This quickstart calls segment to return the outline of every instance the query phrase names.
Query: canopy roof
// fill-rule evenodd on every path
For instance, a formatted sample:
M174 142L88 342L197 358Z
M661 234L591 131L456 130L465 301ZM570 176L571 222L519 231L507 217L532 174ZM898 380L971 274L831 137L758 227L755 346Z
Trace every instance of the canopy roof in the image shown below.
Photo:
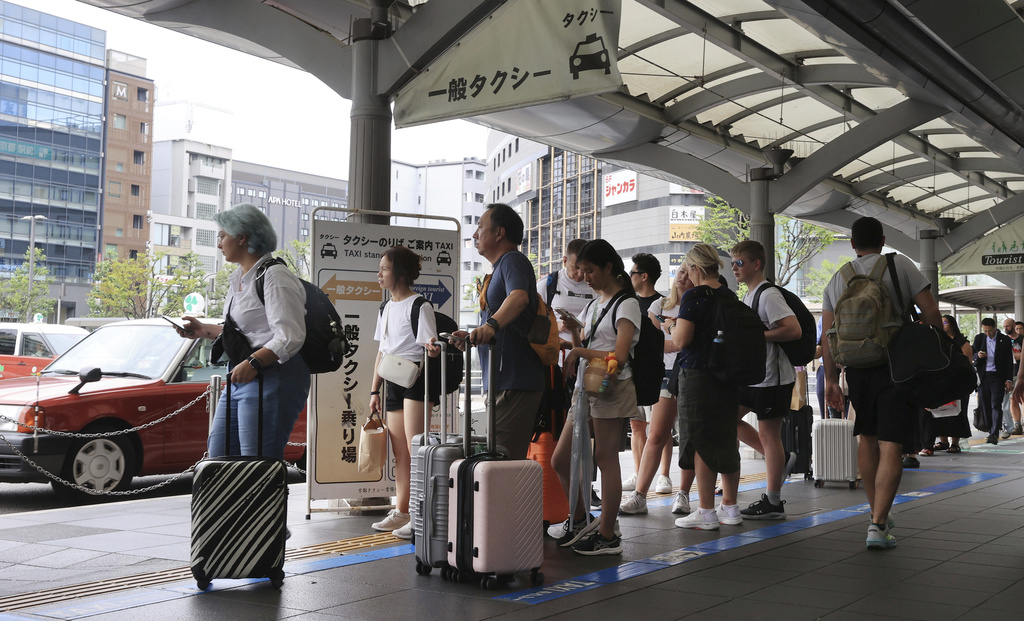
M784 147L795 152L783 175L770 186L770 210L844 230L860 215L873 215L887 224L887 244L917 258L922 229L938 231L936 258L940 261L1022 213L1024 182L1024 108L1024 23L1018 13L1022 0L921 1L911 0L622 0L618 67L624 82L620 92L570 99L467 119L523 137L583 153L660 178L695 183L745 209L749 206L748 169L769 166L764 150ZM380 51L378 78L380 90L391 97L504 3L500 0L361 1L346 0L84 0L93 4L309 71L345 97L350 97L351 64L348 52L351 19L370 16L370 5L387 6L395 33ZM508 36L525 37L510 24Z

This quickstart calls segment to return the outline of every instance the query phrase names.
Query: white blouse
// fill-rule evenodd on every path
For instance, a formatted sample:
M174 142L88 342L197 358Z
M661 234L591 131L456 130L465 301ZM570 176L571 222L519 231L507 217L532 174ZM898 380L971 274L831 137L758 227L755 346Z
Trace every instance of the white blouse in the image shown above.
M273 257L268 252L244 276L240 267L229 276L229 290L225 306L225 318L229 312L234 322L253 347L265 347L277 355L280 363L284 363L300 351L306 336L305 321L305 289L296 275L286 265L275 265L268 268L263 276L265 305L259 301L255 285L255 277L261 264Z

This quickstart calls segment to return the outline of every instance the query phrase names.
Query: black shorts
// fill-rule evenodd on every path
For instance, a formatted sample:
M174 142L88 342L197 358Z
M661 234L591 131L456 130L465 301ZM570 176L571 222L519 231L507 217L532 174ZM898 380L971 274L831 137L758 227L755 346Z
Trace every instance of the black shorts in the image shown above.
M422 402L424 398L424 376L422 372L415 382L409 389L385 380L386 388L385 410L389 412L403 410L405 399ZM436 405L439 401L440 389L440 373L439 358L432 358L430 372L430 402Z
M903 444L912 440L913 428L917 420L917 408L893 385L888 365L884 365L865 369L846 369L849 388L849 399L856 412L854 435L877 436L877 440Z
M739 404L755 412L758 420L764 420L784 417L788 415L790 411L794 382L786 385L762 387L742 387L739 391Z

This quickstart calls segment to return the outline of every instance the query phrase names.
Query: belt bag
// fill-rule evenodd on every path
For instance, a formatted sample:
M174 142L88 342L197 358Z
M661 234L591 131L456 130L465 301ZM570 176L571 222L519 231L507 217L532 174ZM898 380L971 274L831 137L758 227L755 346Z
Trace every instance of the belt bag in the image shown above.
M420 375L421 369L420 364L416 363L397 355L387 353L382 355L380 363L377 370L378 375L386 381L409 389L416 381Z

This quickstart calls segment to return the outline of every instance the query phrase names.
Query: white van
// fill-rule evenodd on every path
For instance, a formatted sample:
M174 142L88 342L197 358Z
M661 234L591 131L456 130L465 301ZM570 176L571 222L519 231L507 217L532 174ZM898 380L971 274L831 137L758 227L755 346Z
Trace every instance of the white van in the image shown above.
M56 357L62 354L89 333L85 330L77 327L53 324L37 323L0 323L0 380L29 375L35 367L39 372Z

